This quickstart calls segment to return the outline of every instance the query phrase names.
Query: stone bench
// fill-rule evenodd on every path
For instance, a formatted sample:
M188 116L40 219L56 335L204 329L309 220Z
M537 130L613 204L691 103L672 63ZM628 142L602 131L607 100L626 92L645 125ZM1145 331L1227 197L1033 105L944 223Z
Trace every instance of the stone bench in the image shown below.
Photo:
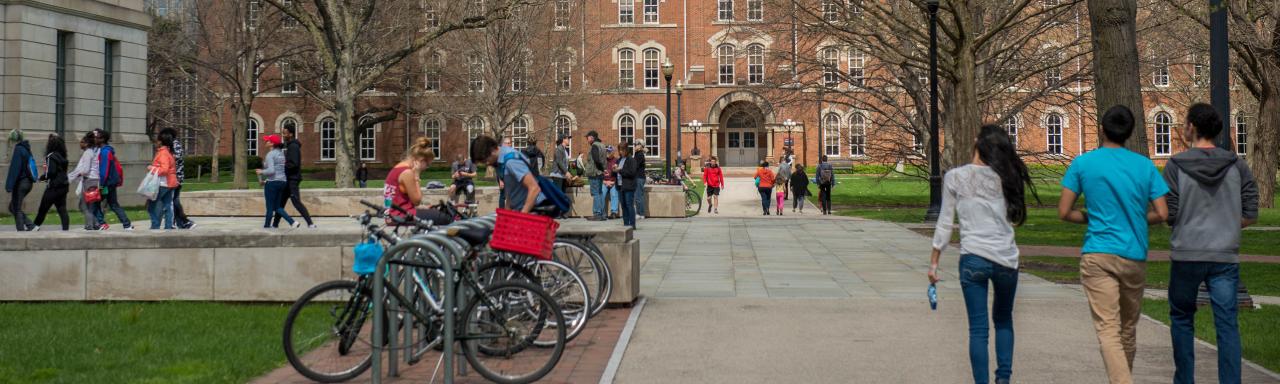
M260 217L264 215L265 203L262 191L258 189L242 190L196 191L182 193L181 198L185 214L192 216L221 216ZM362 212L367 208L359 203L363 199L380 205L383 200L382 190L370 188L330 188L326 189L304 189L301 194L302 200L312 216L344 217ZM664 218L684 217L684 192L681 186L657 185L647 185L648 208L647 217ZM568 193L574 201L574 208L570 216L583 217L591 215L592 197L586 187L572 187ZM498 205L498 187L477 187L476 197L481 215L491 213ZM447 199L447 189L423 189L423 201L430 204ZM297 214L291 204L286 204L286 209L292 216Z
M351 278L352 248L361 235L356 225L348 229L278 230L259 229L229 230L98 232L40 232L39 238L16 232L0 232L0 301L168 300L258 301L291 302L311 287L325 281ZM559 231L565 234L591 234L612 269L614 288L609 303L630 304L639 294L639 244L626 227L601 226L580 222L566 222Z

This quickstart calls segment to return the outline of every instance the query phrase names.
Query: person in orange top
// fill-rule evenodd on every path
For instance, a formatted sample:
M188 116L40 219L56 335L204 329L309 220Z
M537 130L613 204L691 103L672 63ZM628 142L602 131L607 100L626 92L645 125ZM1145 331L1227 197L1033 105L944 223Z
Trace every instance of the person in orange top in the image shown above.
M703 170L702 180L706 189L706 195L708 202L708 213L714 212L718 214L718 209L719 195L724 186L724 180L722 171L718 164L718 160L716 156L711 156L710 160Z
M768 161L762 161L756 172L755 177L756 185L759 191L761 198L764 215L770 215L770 210L772 190L775 182L775 174L770 170Z
M159 189L154 199L147 202L147 208L151 222L151 229L155 230L160 229L161 220L164 224L164 229L169 230L175 229L174 222L174 216L172 208L173 190L178 187L176 162L171 151L174 139L173 135L166 132L162 132L156 136L154 143L157 148L153 161L147 169L161 178Z

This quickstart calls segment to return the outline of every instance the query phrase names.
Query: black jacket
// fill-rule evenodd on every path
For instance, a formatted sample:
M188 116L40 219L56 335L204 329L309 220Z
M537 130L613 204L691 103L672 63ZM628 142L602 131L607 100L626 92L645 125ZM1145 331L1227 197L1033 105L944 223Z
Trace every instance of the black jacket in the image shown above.
M792 191L793 197L802 197L808 195L808 189L810 182L807 175L803 169L801 169L792 173L791 177L789 181Z
M285 159L285 172L287 180L292 181L302 181L301 168L301 146L299 141L295 139L296 140L291 140L286 144Z
M619 188L622 191L634 191L638 188L636 178L643 174L639 172L639 165L642 162L636 161L635 157L624 160L622 165L617 172L618 176Z
M368 169L364 167L362 167L357 169L356 174L356 179L359 181L363 181L367 182L368 178Z
M636 177L639 178L646 177L647 166L646 165L646 155L642 152L636 152L633 157L637 163L637 173Z
M46 156L46 162L48 167L46 173L41 177L47 180L49 184L49 188L65 188L69 187L69 182L67 177L68 169L68 161L64 155L56 153L51 153Z

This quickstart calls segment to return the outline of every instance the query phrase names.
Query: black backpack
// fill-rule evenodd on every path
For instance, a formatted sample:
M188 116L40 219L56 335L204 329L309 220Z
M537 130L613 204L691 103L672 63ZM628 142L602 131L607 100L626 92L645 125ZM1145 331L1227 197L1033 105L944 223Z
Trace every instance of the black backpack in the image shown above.
M825 186L833 184L834 178L834 174L833 169L829 167L824 167L826 168L821 168L818 172L818 183Z

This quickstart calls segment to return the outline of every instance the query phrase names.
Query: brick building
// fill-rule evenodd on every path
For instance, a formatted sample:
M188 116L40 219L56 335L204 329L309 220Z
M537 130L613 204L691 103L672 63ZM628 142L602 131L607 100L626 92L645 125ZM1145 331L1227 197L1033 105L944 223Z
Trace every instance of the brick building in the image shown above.
M555 87L582 95L576 103L528 109L507 124L517 147L534 137L544 149L555 135L568 134L578 138L593 129L609 144L630 141L647 145L651 159L663 158L669 149L674 157L689 158L696 149L704 155L715 154L728 166L750 166L762 159L775 159L788 145L810 165L823 153L840 163L893 164L911 152L873 153L872 148L884 143L924 151L924 139L877 127L890 125L879 114L830 99L818 101L807 88L793 93L810 93L805 102L778 102L793 71L790 55L827 55L828 50L798 52L807 44L792 42L793 35L778 27L777 10L763 0L684 1L680 0L555 0L556 31L581 36L583 51L589 46L604 47L594 57L574 57L552 63L541 76L554 77ZM445 74L429 68L467 66L465 56L440 47L405 65L428 69L407 72L421 77L421 88L401 91L371 90L361 98L373 102L380 99L416 98L423 107L358 133L358 157L366 162L387 167L401 157L409 138L425 135L437 140L441 162L466 152L468 139L489 126L491 119L456 108L439 107L476 86L473 79ZM1190 101L1208 99L1200 79L1207 79L1206 65L1158 57L1143 68L1147 133L1151 155L1157 162L1180 149L1184 110ZM262 144L257 138L296 124L304 147L303 162L319 168L333 163L336 152L333 114L307 101L296 85L263 90L252 109L248 148L252 156ZM1051 105L1046 101L1025 109L1003 121L1021 150L1047 158L1067 159L1097 146L1093 109L1085 102ZM843 73L862 73L864 64L874 59L847 49L830 50L832 64ZM663 66L669 60L680 93L673 91L668 111ZM1248 120L1244 114L1232 114L1233 139L1239 135L1242 154ZM1093 92L1078 82L1056 92L1085 94ZM221 154L231 152L230 130L225 130ZM800 82L820 83L822 74L800 75ZM575 155L585 150L585 140L573 140ZM263 76L290 77L276 67ZM1071 66L1090 66L1085 56ZM672 142L666 142L668 123L672 128ZM1233 91L1234 100L1244 100L1239 89ZM867 78L879 75L868 69Z

